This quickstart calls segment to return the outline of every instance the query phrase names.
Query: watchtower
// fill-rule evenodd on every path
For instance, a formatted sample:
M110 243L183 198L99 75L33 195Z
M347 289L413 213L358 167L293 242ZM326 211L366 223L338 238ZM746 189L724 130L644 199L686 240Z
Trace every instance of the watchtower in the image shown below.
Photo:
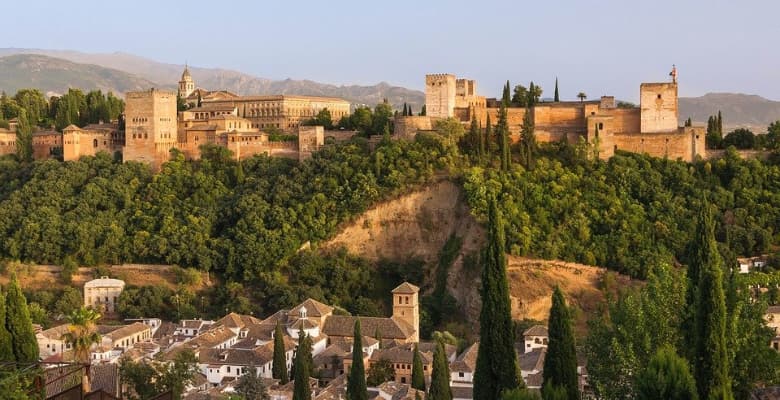
M455 96L456 98L456 79L455 75L449 74L430 74L426 76L426 88L425 92L426 98L425 102L426 108L426 115L431 117L440 118L448 118L454 116L454 109L456 105Z
M182 75L181 79L178 84L178 93L181 98L187 98L190 94L194 92L195 88L194 81L188 69L188 66L185 65L185 68Z
M404 282L392 291L393 299L393 311L392 318L399 321L402 321L410 325L414 329L413 342L419 342L419 288L407 282Z
M676 82L668 82L666 83L642 83L640 87L640 133L657 133L678 131L678 90Z

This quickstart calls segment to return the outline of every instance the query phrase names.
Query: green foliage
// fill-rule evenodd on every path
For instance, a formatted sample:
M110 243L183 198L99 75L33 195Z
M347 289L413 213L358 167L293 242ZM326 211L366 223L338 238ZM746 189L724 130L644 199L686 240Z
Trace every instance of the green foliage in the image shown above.
M16 275L13 275L7 288L6 297L6 318L5 322L7 330L10 334L15 361L21 363L29 363L38 361L39 352L26 300L20 288Z
M334 128L332 117L330 112L327 108L323 108L323 109L319 111L315 117L309 120L304 121L304 125L316 125L323 126L327 131Z
M200 272L193 268L183 268L176 266L172 268L172 270L176 276L176 279L179 284L186 285L200 285L202 281L202 277Z
M636 395L632 376L636 376L649 362L656 350L664 346L676 346L682 341L680 330L685 306L686 280L670 266L662 264L652 268L646 285L642 288L621 291L617 299L609 299L604 313L589 322L589 329L583 352L589 360L588 369L590 383L598 395L607 399L630 398Z
M733 399L729 366L728 345L726 339L726 308L722 277L723 263L714 239L714 229L709 205L705 201L698 219L697 233L691 247L692 260L690 260L689 273L691 279L698 279L695 283L693 314L694 329L690 333L694 338L688 342L694 342L693 363L699 397L703 399Z
M722 146L725 147L733 146L738 149L754 149L756 146L756 135L748 129L743 128L739 128L729 133L724 137L722 142Z
M132 390L126 396L131 399L144 400L150 399L162 392L171 391L175 400L181 399L184 389L192 383L195 375L198 371L197 358L191 350L185 350L176 354L172 362L153 361L148 363L144 362L135 362L123 358L120 362L119 371L121 382Z
M277 321L274 334L273 364L272 365L272 377L279 380L281 384L286 384L289 382L286 358L286 352L284 344L284 333L279 322Z
M436 342L436 348L434 352L431 376L431 381L427 398L429 400L452 400L453 396L450 384L450 376L449 365L446 356L443 343L439 341L440 342Z
M373 361L367 372L367 377L366 382L368 386L375 387L385 382L391 381L395 379L395 372L393 364L387 359L381 359L376 362Z
M257 369L253 366L249 366L244 373L238 380L235 386L235 392L245 400L270 400L270 395L268 394L268 390L262 378L258 376Z
M685 359L677 355L674 349L668 345L660 348L637 377L637 399L642 400L666 399L673 400L697 400L698 396L695 382L691 374L689 366Z
M576 155L560 160L544 157L537 158L537 168L523 173L501 174L494 170L475 167L464 172L464 186L468 203L477 216L485 217L489 193L503 193L500 206L507 217L506 235L509 252L513 254L550 259L560 259L598 265L636 277L645 278L650 266L683 258L685 247L693 231L694 212L699 208L701 195L706 195L718 206L717 235L735 254L743 256L762 254L769 249L780 212L780 168L757 160L742 160L734 153L715 161L690 164L619 152L607 162L585 160ZM555 144L551 151L564 156L575 149L567 145Z
M360 320L356 318L355 323L353 337L354 338L352 350L352 362L350 370L347 377L347 385L346 394L347 400L368 400L367 386L364 363L363 362L362 337Z
M15 361L15 356L13 350L12 336L7 327L6 297L1 288L0 290L0 362L11 362Z
M501 400L542 400L538 393L530 391L527 389L511 389L503 392L501 396Z
M81 307L67 315L66 319L68 323L68 330L63 334L61 339L65 342L67 346L73 350L73 360L82 363L90 363L90 350L92 346L101 342L101 335L97 332L96 325L101 316L98 312L92 309Z
M311 389L309 385L309 379L312 375L313 362L310 362L311 357L311 340L301 329L298 336L299 344L296 353L294 364L294 370L293 377L294 381L293 396L293 400L310 400L312 396Z
M536 141L534 124L531 116L532 110L527 108L522 123L520 142L520 155L522 164L526 170L533 170L535 166L535 160L538 150L538 146Z
M558 102L560 101L559 94L558 84L558 80L557 77L555 81L554 98L554 102Z
M547 400L569 400L570 398L568 393L566 387L560 385L550 384L543 387L541 393L542 399Z
M412 388L423 391L427 390L426 389L425 380L422 361L420 355L419 350L417 345L415 343L414 350L412 368L412 374L410 383Z
M512 326L508 282L506 276L505 230L502 213L498 209L497 201L492 195L489 199L488 228L488 240L482 256L482 285L481 289L482 307L480 315L480 345L477 358L474 382L474 399L479 400L498 399L504 390L511 390L518 386L516 373L517 364Z
M511 152L509 134L510 136L507 113L507 105L503 102L502 102L499 109L498 118L499 118L496 130L500 160L500 171L509 171L511 163Z
M565 389L568 400L579 400L576 351L574 337L572 329L572 318L560 288L556 286L552 295L552 303L548 325L549 337L547 352L544 362L543 379L543 389L548 386L559 386Z
M20 109L18 123L16 129L16 154L19 161L28 162L32 161L33 150L32 147L32 126L31 126L25 109Z

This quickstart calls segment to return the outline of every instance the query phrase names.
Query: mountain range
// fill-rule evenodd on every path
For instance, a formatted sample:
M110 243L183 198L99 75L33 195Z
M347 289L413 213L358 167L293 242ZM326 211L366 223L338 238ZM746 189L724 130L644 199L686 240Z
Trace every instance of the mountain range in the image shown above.
M0 89L10 93L22 88L37 88L48 94L64 93L70 87L86 90L98 89L120 93L153 87L175 89L185 65L169 64L126 53L88 53L66 50L0 48ZM223 89L242 95L285 94L323 96L343 98L355 104L374 105L386 99L399 110L404 102L412 105L415 111L419 111L424 102L424 92L392 85L383 82L370 86L348 85L335 85L307 80L272 80L227 69L188 67L197 86L208 90ZM722 112L725 128L748 127L758 133L764 132L768 124L780 119L780 102L753 95L734 93L711 93L698 97L680 97L679 103L681 123L690 116L696 123L706 123L708 116Z
M12 56L12 62L0 65L0 88L10 93L21 87L34 87L46 92L50 91L60 93L66 91L68 87L77 87L88 90L96 88L123 93L129 90L139 90L135 86L137 80L146 80L146 88L152 87L175 89L185 65L168 64L125 53L95 54L64 50L1 48L0 61ZM404 102L412 104L415 110L419 110L424 102L424 94L419 91L391 85L385 82L370 86L346 85L339 86L307 80L272 80L226 69L199 68L190 66L189 70L197 86L209 90L223 89L242 95L286 94L336 97L343 98L355 104L364 104L372 106L386 99L400 110ZM80 71L85 78L96 79L93 84L77 78L71 71ZM33 61L38 69L31 72L23 71ZM120 82L128 79L128 74L137 78L132 84ZM113 78L113 85L102 78Z

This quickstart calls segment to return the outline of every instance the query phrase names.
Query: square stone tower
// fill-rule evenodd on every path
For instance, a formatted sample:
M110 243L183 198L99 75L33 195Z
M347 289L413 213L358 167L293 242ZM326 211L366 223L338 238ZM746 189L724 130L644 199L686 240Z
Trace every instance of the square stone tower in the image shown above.
M449 74L432 74L426 76L425 102L426 110L426 115L435 118L447 118L455 116L454 109L456 106L456 79L455 75Z
M413 342L419 342L420 327L419 324L419 288L407 282L404 282L392 291L393 299L393 310L392 319L399 321L403 321L413 327L414 333L412 338Z
M146 162L152 165L154 169L159 169L162 163L168 160L170 148L175 147L177 138L177 116L176 93L171 91L163 91L151 88L149 91L135 92L126 93L125 106L125 145L123 153L123 161L139 161Z
M640 106L641 112L640 121L640 133L653 133L672 132L678 130L678 95L677 82L672 83L642 83L640 87Z

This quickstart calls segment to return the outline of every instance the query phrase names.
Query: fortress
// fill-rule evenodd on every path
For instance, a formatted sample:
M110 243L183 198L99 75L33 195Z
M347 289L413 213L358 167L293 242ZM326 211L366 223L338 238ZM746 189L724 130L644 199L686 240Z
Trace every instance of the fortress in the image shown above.
M65 161L76 160L83 156L92 156L102 151L119 155L125 161L138 161L150 164L154 170L159 170L164 162L169 160L173 149L179 150L187 159L199 159L201 145L212 144L228 148L236 159L243 159L258 154L304 159L324 145L324 130L322 126L306 126L302 123L314 117L324 109L328 108L335 123L349 114L350 103L341 99L304 96L238 96L226 91L207 91L196 87L186 67L179 85L179 92L155 89L126 93L123 122L93 124L80 128L74 125L67 126L62 132L44 131L33 133L33 154L35 159L60 158ZM16 132L11 129L0 129L0 154L13 154L16 149ZM295 140L271 141L271 130L292 136ZM190 107L179 113L177 101L182 98Z
M613 96L604 96L595 101L541 102L530 108L508 107L507 114L512 141L518 141L525 113L530 111L538 142L566 141L573 144L583 140L596 147L600 158L607 159L618 150L649 154L653 156L692 161L697 157L705 157L705 131L703 127L678 127L678 93L676 75L672 82L656 83L644 83L640 85L640 106L636 108L619 108ZM498 120L499 101L478 95L476 81L459 78L451 74L426 75L425 92L426 116L396 117L395 136L411 138L417 131L432 130L437 119L454 118L466 124L475 118L483 128L489 116L494 125Z

